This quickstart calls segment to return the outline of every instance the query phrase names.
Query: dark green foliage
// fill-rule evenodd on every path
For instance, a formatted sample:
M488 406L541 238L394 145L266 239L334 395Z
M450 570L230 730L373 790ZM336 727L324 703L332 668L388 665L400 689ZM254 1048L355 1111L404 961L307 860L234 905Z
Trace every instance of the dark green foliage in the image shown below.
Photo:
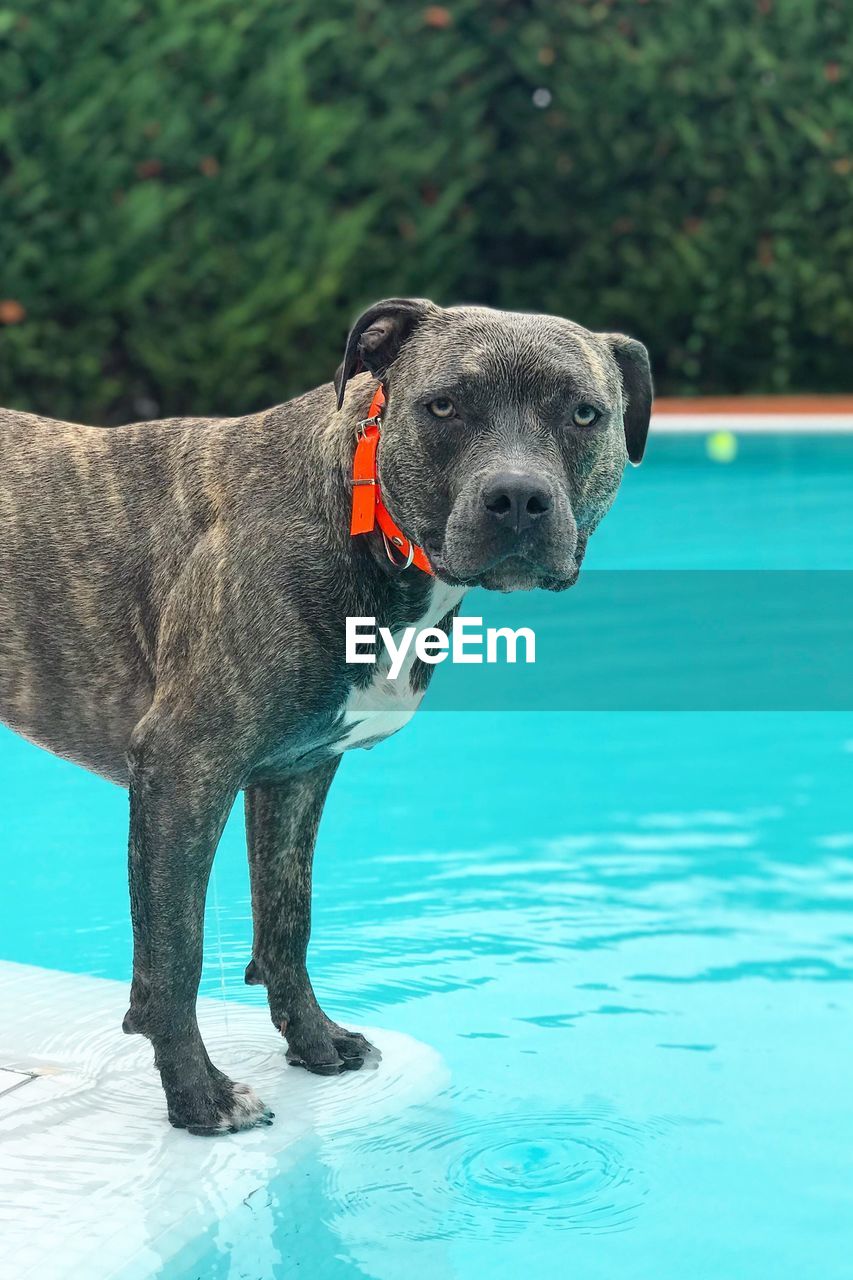
M363 302L405 293L566 314L592 327L628 330L650 344L660 389L670 392L849 388L853 323L853 38L849 0L456 0L446 7L375 0L37 0L0 4L0 402L94 422L185 412L233 414L271 403L331 377L348 323Z

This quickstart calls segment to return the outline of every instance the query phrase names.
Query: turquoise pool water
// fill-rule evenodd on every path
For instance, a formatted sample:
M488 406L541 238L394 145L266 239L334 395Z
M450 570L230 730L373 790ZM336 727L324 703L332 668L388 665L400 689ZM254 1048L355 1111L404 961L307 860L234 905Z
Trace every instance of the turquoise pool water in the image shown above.
M853 1029L853 712L440 713L423 710L405 731L372 753L352 753L340 771L324 818L317 859L312 972L323 1005L341 1019L401 1029L437 1048L448 1066L449 1086L430 1104L336 1137L333 1156L307 1145L298 1163L165 1268L164 1276L315 1280L566 1276L587 1280L735 1277L739 1280L848 1280L853 1254ZM853 569L853 441L749 441L731 466L710 463L700 440L659 442L642 469L629 473L616 507L590 545L587 569ZM130 955L124 859L125 795L3 732L0 736L0 958L126 980ZM203 990L255 1004L263 995L241 982L252 934L240 818L234 815L217 858ZM545 618L551 598L541 595L529 607ZM491 613L485 595L465 612ZM513 601L520 624L529 608Z

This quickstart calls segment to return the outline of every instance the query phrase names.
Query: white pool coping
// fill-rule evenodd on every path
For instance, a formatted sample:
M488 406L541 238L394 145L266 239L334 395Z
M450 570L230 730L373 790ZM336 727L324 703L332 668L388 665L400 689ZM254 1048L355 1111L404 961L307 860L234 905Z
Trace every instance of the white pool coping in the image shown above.
M796 435L805 436L853 434L853 413L742 413L730 412L708 413L687 413L665 412L652 415L651 432L656 435L703 435L721 431L731 432L736 435Z
M212 1059L234 1077L252 1085L277 1115L273 1127L210 1139L195 1138L169 1126L149 1044L139 1036L124 1036L119 1026L128 1002L125 984L0 961L0 1270L17 1280L141 1280L156 1275L171 1257L274 1178L298 1163L302 1143L334 1144L336 1128L371 1125L381 1118L433 1097L446 1084L447 1072L437 1052L399 1032L362 1028L382 1048L383 1060L377 1068L325 1079L286 1065L283 1046L263 1009L228 1001L200 1001L199 1020Z

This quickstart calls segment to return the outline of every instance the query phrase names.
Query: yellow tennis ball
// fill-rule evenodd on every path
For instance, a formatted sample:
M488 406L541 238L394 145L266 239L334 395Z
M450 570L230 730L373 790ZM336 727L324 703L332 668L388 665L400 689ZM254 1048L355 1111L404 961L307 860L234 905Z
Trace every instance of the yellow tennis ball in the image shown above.
M733 432L726 430L712 432L707 438L706 448L709 459L719 463L730 463L736 458L738 451L738 438Z

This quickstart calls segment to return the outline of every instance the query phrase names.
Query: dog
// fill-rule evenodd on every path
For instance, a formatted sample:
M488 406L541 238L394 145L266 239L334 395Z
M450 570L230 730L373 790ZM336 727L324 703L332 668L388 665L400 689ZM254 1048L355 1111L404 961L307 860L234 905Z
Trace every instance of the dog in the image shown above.
M355 321L333 382L264 412L234 419L168 419L103 429L0 410L0 719L31 741L130 789L129 872L134 974L123 1029L151 1040L172 1125L204 1136L270 1123L273 1115L250 1087L227 1079L209 1060L196 1020L206 888L218 839L239 791L245 798L254 941L245 981L266 985L272 1022L287 1040L287 1061L323 1075L360 1067L373 1048L320 1010L307 971L313 848L326 796L344 750L374 744L410 718L432 670L417 660L389 696L381 668L344 662L345 619L370 616L391 630L450 623L467 588L564 590L575 583L589 537L613 502L627 460L641 461L649 424L653 385L646 348L627 336L595 333L565 319L464 306L443 308L421 299L392 299L372 305Z

